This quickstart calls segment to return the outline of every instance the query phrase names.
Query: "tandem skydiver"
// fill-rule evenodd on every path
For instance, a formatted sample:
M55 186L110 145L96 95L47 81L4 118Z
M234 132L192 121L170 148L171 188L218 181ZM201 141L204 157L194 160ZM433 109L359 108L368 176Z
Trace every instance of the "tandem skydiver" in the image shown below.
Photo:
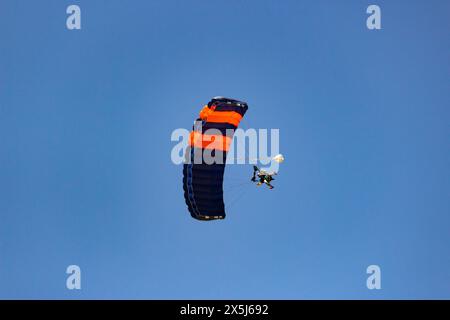
M270 182L274 180L273 175L276 175L276 172L270 173L267 172L263 170L261 170L256 166L254 164L253 169L254 169L253 176L251 179L252 182L256 182L257 178L259 181L257 182L257 186L259 186L263 184L264 183L271 189L275 188L272 186Z

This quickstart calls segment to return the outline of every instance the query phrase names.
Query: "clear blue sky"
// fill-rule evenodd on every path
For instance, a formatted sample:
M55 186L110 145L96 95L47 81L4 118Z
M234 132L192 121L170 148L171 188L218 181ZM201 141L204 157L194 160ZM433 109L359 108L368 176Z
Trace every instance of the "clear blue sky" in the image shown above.
M209 1L1 1L0 6L0 298L202 298L309 299L450 298L450 158L449 23L450 5L448 1ZM183 200L181 167L170 163L171 131L177 128L189 128L204 103L217 94L248 101L249 109L241 128L280 128L281 150L286 158L272 191L248 185L239 203L229 208L226 221L200 223L189 216ZM72 3L82 6L82 31L66 30L66 7ZM366 7L375 2L382 9L382 31L369 31L366 27ZM82 271L82 291L69 291L65 287L67 265L78 264ZM373 263L382 267L382 290L366 289L366 268ZM225 175L250 176L251 167L232 167Z

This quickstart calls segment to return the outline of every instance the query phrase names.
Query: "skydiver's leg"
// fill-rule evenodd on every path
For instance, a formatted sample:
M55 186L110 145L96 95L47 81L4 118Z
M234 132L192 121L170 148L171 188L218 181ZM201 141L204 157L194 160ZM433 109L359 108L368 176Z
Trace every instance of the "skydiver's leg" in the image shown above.
M251 179L252 182L255 182L256 180L256 174L259 169L255 166L253 166L254 171L253 173L253 177Z
M275 188L274 187L274 186L271 185L270 181L266 180L265 179L265 184L271 189Z

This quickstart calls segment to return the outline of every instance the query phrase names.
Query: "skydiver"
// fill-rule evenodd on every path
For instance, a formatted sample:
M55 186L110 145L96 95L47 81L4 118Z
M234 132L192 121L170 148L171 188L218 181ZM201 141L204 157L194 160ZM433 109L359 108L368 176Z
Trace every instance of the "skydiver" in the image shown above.
M253 168L254 169L253 176L251 179L252 182L256 182L257 178L259 181L257 182L257 186L259 186L263 184L264 183L271 189L275 188L272 186L270 182L274 180L273 175L276 175L276 172L270 173L264 171L259 169L258 167L254 165Z

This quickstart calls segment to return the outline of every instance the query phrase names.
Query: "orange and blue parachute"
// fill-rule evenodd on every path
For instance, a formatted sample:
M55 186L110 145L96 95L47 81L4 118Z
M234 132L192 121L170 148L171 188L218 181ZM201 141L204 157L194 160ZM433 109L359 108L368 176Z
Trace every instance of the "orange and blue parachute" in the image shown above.
M231 144L234 132L248 109L247 103L233 99L222 97L214 97L201 111L190 135L189 144L186 150L185 158L185 162L183 166L183 181L184 197L189 211L192 217L199 220L211 220L224 219L226 215L223 197L223 180L226 158L227 153ZM202 156L207 153L220 160L212 163Z

